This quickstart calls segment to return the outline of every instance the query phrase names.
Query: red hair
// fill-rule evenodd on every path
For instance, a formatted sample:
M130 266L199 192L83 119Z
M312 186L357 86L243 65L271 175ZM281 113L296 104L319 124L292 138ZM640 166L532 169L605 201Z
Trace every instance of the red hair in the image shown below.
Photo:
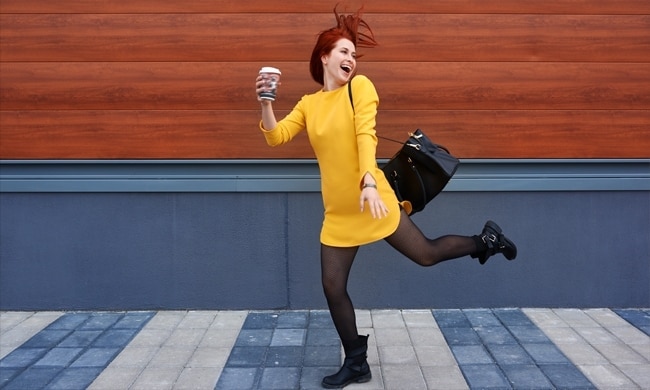
M329 53L340 39L345 38L351 41L357 47L362 47L371 48L377 46L372 30L366 22L361 18L362 8L352 15L340 15L337 11L335 6L334 13L337 22L337 26L321 32L313 49L310 61L310 72L313 79L318 83L324 85L324 72L321 57ZM358 31L360 28L367 32Z

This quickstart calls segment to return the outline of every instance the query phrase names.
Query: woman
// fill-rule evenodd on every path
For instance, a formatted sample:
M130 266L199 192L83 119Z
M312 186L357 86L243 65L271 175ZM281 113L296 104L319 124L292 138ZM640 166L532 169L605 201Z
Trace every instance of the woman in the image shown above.
M320 238L322 283L330 312L345 352L344 364L336 374L325 377L322 384L325 388L341 388L352 382L368 382L372 377L366 358L368 336L358 336L354 308L347 292L348 275L359 246L383 239L408 258L422 266L431 266L443 261L470 255L483 263L492 255L502 252L509 261L515 258L517 251L513 242L506 238L494 222L488 221L480 235L468 236L447 235L433 240L425 237L400 204L383 173L376 164L376 152L375 119L379 100L373 83L364 75L357 75L352 83L353 111L347 87L357 69L356 47L373 47L377 44L371 29L361 18L360 11L353 15L340 15L334 9L337 26L320 33L310 59L310 72L314 80L323 86L321 90L303 97L282 121L276 121L271 101L259 99L259 93L266 91L265 75L259 75L256 81L256 89L262 112L260 127L269 145L277 146L288 142L305 128L320 167L322 195L325 212Z

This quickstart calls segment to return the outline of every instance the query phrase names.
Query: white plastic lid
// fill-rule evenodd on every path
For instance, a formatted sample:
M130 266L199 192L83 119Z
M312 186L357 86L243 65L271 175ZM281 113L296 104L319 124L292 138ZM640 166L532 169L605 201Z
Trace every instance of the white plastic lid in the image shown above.
M281 76L281 72L278 68L272 67L268 67L262 67L259 73L269 73L280 74Z

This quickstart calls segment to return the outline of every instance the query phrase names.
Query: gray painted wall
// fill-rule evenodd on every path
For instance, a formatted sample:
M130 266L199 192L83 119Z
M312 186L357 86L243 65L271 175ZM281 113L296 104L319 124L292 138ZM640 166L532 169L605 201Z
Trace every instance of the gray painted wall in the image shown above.
M319 237L322 209L319 192L249 192L35 193L1 192L0 197L0 310L171 309L301 309L326 307L320 286ZM469 257L426 268L415 265L381 241L360 249L350 280L350 295L358 308L575 307L650 307L650 191L510 191L443 192L426 210L413 218L429 238L450 233L471 235L479 232L486 219L495 219L519 247L519 257L511 263L499 255L483 266Z

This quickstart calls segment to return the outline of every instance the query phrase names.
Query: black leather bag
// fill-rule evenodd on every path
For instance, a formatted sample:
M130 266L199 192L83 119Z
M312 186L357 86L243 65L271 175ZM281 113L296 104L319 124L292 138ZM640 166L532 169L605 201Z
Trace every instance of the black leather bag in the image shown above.
M399 200L410 202L412 209L408 214L413 214L424 209L429 202L442 191L456 171L460 161L452 155L444 146L433 143L419 128L415 132L409 134L410 136L400 149L382 169L385 175Z
M409 137L402 147L389 161L382 169L397 197L400 202L408 201L411 206L411 210L406 209L410 215L423 210L426 205L442 191L456 171L460 161L449 153L448 149L441 145L434 143L418 128L415 132L409 133ZM350 80L348 87L349 99L354 112L354 104ZM376 136L397 143L402 143L386 137Z

